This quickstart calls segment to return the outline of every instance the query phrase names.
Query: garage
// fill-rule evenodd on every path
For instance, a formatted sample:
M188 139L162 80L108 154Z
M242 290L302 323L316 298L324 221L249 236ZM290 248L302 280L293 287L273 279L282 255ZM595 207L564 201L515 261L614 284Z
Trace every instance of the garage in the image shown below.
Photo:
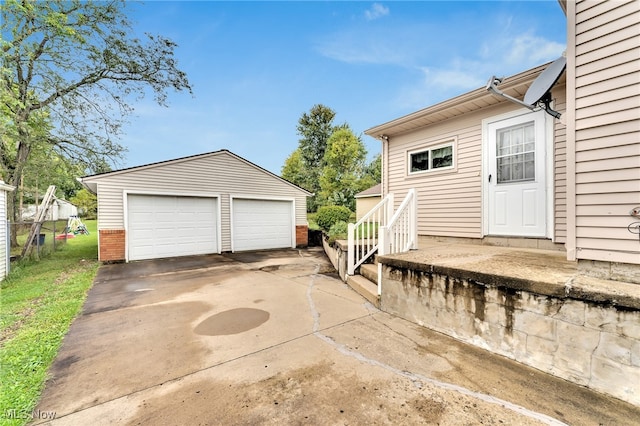
M97 195L99 244L97 257L104 262L132 261L239 251L305 247L308 243L307 198L312 193L227 150L216 151L82 177L80 182L91 192Z
M259 250L263 249L295 247L294 235L294 209L292 200L276 200L254 199L232 198L232 225L233 251Z
M128 260L137 260L216 253L220 252L218 241L218 230L219 218L217 197L194 197L159 195L127 194L127 215L128 219L127 240Z

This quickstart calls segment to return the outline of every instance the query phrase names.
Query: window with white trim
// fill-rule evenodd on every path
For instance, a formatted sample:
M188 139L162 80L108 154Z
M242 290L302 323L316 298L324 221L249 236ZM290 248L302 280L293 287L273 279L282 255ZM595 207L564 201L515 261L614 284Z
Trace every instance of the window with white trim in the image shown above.
M419 173L429 171L449 169L454 168L453 152L454 154L453 142L444 145L440 145L435 147L417 151L409 152L408 157L409 174Z

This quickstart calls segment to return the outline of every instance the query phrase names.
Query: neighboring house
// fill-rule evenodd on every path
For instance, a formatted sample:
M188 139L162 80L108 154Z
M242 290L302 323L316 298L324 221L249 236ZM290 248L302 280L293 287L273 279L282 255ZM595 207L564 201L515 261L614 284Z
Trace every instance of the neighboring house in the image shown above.
M7 217L7 199L15 188L4 183L4 181L0 180L0 282L5 278L9 271L10 261L10 251L9 224Z
M78 209L75 205L68 201L63 199L55 199L51 205L47 214L45 220L66 220L71 216L78 216ZM37 209L41 206L29 205L23 209L21 214L22 220L33 220L36 216Z
M515 237L526 237L528 247L565 249L569 260L578 260L579 268L591 275L640 283L640 240L627 227L638 220L629 213L640 204L640 48L637 34L640 3L632 2L567 2L568 39L566 72L551 90L552 108L563 115L559 120L542 111L532 112L481 88L370 129L364 133L382 140L383 171L382 196L393 193L397 204L412 187L417 189L418 235L483 239L506 245ZM502 80L500 90L521 100L531 84L547 65L543 65Z
M89 176L80 179L84 186L98 196L99 261L135 260L237 251L307 246L308 226L306 215L306 199L311 193L226 150L213 152Z
M382 198L381 195L381 184L377 184L355 195L356 205L356 220L360 219L380 202Z

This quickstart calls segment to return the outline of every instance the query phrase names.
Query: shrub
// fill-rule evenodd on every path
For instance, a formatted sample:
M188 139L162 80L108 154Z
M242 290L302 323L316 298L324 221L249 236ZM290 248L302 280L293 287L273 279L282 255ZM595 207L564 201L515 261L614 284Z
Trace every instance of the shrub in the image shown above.
M323 206L318 209L316 216L316 221L320 228L327 231L331 228L331 226L340 221L348 221L350 217L352 212L346 207L342 206Z
M307 213L307 217L308 225L309 230L320 230L320 228L316 221L316 213Z
M343 239L347 239L348 227L348 223L344 221L339 221L332 225L328 232L329 242L331 244L336 240Z

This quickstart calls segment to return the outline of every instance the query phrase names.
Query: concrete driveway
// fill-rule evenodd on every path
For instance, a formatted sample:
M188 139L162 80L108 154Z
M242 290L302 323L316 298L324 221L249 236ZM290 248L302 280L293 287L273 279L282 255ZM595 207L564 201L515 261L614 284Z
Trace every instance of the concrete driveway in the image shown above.
M312 249L206 256L101 266L81 316L75 320L51 370L51 376L35 413L56 414L52 424L173 424L441 424L633 424L640 416L640 409L555 378L378 311L339 280L321 250Z

